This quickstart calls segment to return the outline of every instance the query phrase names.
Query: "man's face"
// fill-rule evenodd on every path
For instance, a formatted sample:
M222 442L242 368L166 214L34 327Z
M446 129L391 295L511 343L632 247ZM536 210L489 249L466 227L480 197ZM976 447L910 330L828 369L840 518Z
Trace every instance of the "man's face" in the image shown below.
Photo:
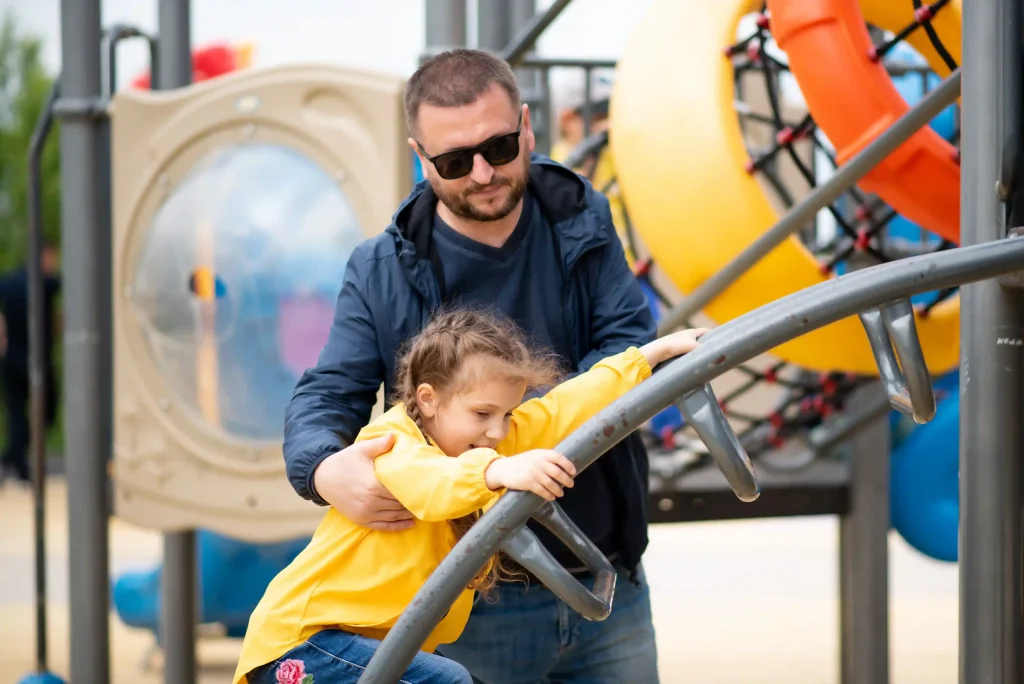
M59 255L56 249L52 247L48 247L43 250L41 260L43 274L53 274L59 269Z
M408 141L418 154L426 175L439 199L453 214L466 219L483 222L500 220L514 210L521 200L526 189L530 153L534 150L535 141L526 105L519 110L500 86L494 85L472 103L462 107L443 108L425 104L419 106L416 138ZM480 153L474 155L472 169L463 177L450 180L442 178L423 152L432 157L455 150L473 147L498 136L514 133L522 114L518 156L510 162L499 166L491 166Z

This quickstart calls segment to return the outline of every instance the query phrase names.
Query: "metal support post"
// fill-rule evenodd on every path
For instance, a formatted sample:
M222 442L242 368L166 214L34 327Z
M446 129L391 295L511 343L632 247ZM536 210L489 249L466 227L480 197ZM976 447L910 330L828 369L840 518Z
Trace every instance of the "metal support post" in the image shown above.
M889 471L890 436L885 416L880 416L873 425L857 433L850 441L850 512L839 519L840 668L842 684L883 684L889 681L888 534L890 526ZM874 384L855 393L848 404L853 409L868 406L884 399L886 395L880 384Z
M520 27L511 42L503 51L502 55L505 60L515 67L533 47L537 39L571 2L571 0L555 0L541 13L536 14Z
M32 135L29 148L28 179L28 226L29 248L27 263L28 285L28 318L30 413L30 460L33 489L36 638L36 674L48 672L48 640L46 570L47 566L45 513L46 509L46 456L45 451L46 429L45 408L47 401L46 365L51 361L45 357L46 348L44 339L46 322L45 291L45 275L42 269L43 236L42 176L41 171L42 155L53 124L53 106L60 94L60 76L54 82Z
M63 120L60 130L62 182L62 241L64 260L64 384L69 553L70 565L70 680L79 684L104 684L110 680L107 460L101 405L111 379L103 375L103 349L110 343L101 324L103 282L110 274L100 270L106 228L101 221L103 187L99 171L101 137L99 113L88 104L97 102L101 94L101 0L61 0L62 63L61 100L66 98L69 106L57 110Z
M426 0L425 7L426 14L425 21L425 51L422 61L446 49L465 46L467 39L467 27L466 4L465 0Z
M164 681L168 684L193 684L197 678L196 657L196 629L199 611L196 538L195 531L187 530L164 534L164 559L162 575L162 627L165 655ZM157 71L154 75L154 87L163 90L188 86L192 80L190 14L190 0L160 0L158 10L158 50Z
M1024 379L1022 373L1021 297L1019 291L1002 287L998 281L988 280L961 288L960 445L960 683L1021 684L1024 635L1022 628L1022 532L1021 459L1024 452ZM970 2L963 13L963 80L961 156L961 242L966 246L998 240L1006 234L1006 207L999 202L1000 180L1008 182L1020 174L1006 173L1003 162L1016 157L1014 146L1021 123L1017 97L1021 73L1020 10L1017 0Z
M477 44L480 49L489 51L498 52L509 42L511 32L509 7L507 0L477 0Z

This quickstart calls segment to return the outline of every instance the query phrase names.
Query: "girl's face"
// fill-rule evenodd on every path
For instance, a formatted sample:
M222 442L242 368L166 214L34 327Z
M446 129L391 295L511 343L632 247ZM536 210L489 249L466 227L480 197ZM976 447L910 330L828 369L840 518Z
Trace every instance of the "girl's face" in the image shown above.
M494 448L504 439L509 430L511 413L521 403L526 390L525 382L511 380L503 374L495 371L494 364L482 359L469 359L459 373L467 380L456 384L459 390L444 396L427 383L417 387L417 399L426 432L442 451L450 456L457 456L470 449L479 447Z

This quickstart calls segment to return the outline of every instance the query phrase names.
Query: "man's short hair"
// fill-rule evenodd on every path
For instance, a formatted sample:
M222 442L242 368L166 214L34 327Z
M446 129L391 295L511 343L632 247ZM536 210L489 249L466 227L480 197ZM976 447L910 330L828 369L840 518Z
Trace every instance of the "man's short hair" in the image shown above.
M458 107L471 104L494 85L498 85L506 92L514 106L518 108L520 104L520 93L514 72L504 60L484 51L465 48L457 48L439 54L422 64L406 82L404 104L407 127L412 135L416 135L416 125L419 108L424 103L438 107Z

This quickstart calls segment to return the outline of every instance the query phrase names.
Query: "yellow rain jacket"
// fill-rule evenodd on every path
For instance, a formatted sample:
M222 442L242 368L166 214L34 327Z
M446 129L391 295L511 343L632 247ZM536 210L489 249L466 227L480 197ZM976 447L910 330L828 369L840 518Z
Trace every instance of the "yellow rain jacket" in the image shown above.
M390 432L397 436L393 448L375 460L376 477L417 519L410 530L381 532L355 524L330 507L306 548L274 578L251 616L233 682L241 684L250 670L275 660L325 628L337 628L381 640L430 575L454 546L455 538L447 521L490 507L503 492L488 490L483 473L493 460L537 448L552 448L597 412L650 376L651 370L645 358L634 346L552 389L547 395L523 403L513 413L508 434L496 449L476 448L452 458L427 442L416 424L408 417L403 404L396 405L360 431L356 441L368 440ZM467 588L420 648L431 653L439 644L455 642L466 625L475 593Z

